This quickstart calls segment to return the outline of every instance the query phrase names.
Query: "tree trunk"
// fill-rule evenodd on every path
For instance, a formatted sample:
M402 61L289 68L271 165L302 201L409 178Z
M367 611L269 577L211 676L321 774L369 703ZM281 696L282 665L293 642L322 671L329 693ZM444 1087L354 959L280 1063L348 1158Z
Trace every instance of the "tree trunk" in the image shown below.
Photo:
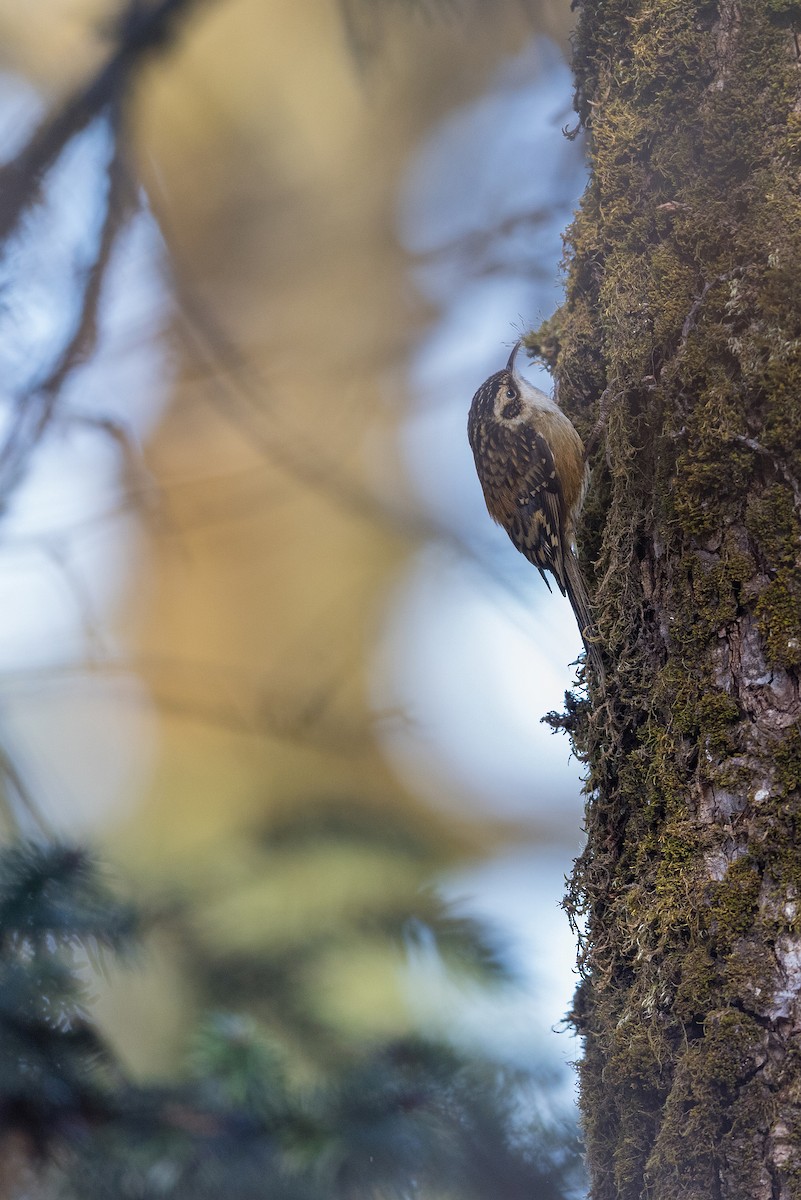
M574 699L564 719L588 765L587 847L575 869L567 904L584 932L574 1019L585 1044L580 1086L594 1200L787 1200L801 1196L801 702L798 695L801 652L801 73L793 24L801 20L801 5L790 0L586 0L576 38L577 108L589 142L591 179L568 240L568 287L565 308L539 339L540 353L556 357L561 399L586 436L597 420L601 394L608 413L580 535L610 671L606 696L591 705Z

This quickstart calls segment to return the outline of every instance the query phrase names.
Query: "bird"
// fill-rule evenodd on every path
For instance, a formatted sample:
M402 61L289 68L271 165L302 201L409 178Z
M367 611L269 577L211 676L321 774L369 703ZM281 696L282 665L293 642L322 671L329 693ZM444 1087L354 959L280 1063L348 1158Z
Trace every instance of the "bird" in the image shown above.
M546 570L555 580L560 592L570 600L589 660L601 685L605 680L603 660L593 634L594 624L589 600L575 551L575 531L589 479L589 469L581 437L555 400L520 376L514 363L522 342L520 338L512 349L506 367L490 376L477 390L471 402L468 421L468 436L489 515L505 530L514 545L539 571L550 591Z

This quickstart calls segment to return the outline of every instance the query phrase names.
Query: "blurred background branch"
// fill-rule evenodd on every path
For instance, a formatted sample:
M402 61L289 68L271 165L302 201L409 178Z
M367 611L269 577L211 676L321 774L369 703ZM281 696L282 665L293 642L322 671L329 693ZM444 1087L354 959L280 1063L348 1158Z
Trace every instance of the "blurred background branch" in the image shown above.
M23 147L0 171L0 241L8 238L16 229L28 207L36 201L45 175L70 140L82 132L92 121L105 114L118 113L133 79L146 56L169 48L180 21L199 5L200 0L161 0L152 4L146 0L131 0L113 26L115 45L107 60L91 78L72 95L56 106L53 112L38 125Z

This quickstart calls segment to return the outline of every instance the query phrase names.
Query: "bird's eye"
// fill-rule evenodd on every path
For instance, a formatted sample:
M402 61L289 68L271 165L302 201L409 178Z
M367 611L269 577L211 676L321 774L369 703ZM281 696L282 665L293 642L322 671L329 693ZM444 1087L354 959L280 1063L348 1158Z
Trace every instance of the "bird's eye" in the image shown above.
M505 391L505 395L507 399L513 399L516 397L516 393L511 387L507 387Z

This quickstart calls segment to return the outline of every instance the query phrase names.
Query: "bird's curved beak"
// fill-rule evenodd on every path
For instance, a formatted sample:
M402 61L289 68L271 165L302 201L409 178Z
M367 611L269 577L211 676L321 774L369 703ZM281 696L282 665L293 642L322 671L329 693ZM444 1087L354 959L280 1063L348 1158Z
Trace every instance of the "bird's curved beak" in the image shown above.
M509 357L506 369L508 371L513 375L515 374L515 369L514 364L517 353L522 343L522 338L517 340L517 341L513 347Z

